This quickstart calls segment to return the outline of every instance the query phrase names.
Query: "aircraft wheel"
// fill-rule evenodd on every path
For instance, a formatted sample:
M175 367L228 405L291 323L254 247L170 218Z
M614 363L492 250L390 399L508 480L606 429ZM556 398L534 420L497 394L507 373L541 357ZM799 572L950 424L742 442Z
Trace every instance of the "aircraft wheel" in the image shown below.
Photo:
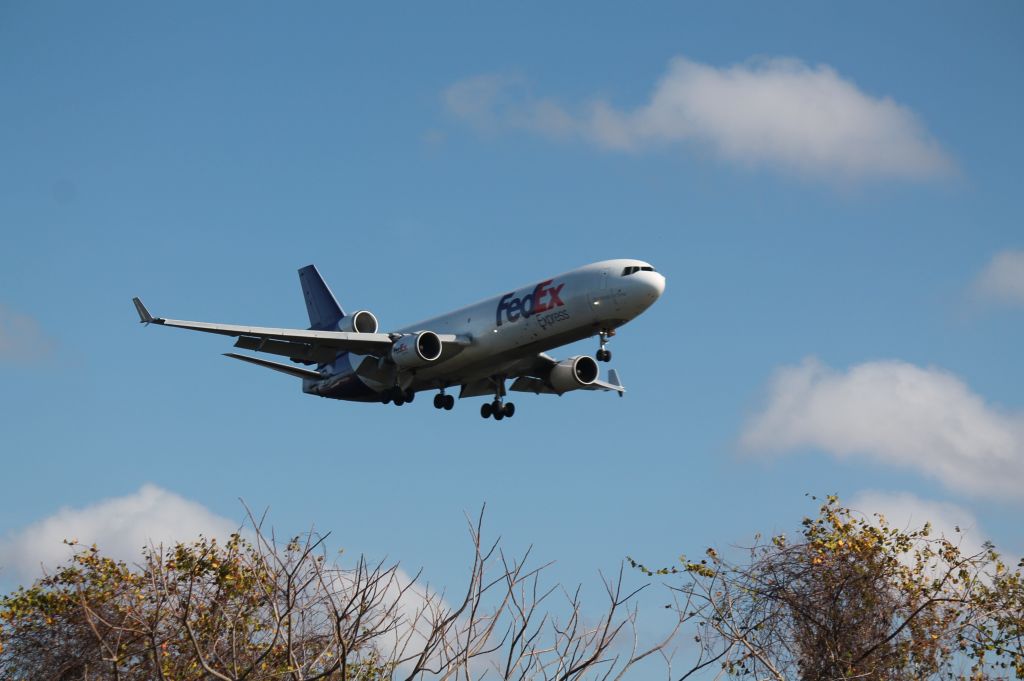
M513 402L505 403L503 410L503 415L508 418L510 418L514 415L515 411L515 406Z
M453 395L445 395L443 401L443 405L442 405L445 410L449 410L453 409L455 403L455 399Z
M596 354L596 360L603 362L609 362L611 359L611 351L606 349L600 349Z
M433 405L435 409L440 409L444 408L446 400L444 399L446 396L440 394L436 394L433 399Z
M405 397L405 402L412 403L414 400L415 394L416 393L410 390L411 391L406 392Z
M395 406L402 406L406 403L405 402L402 398L395 398L393 402Z
M505 415L503 410L493 411L493 418L498 421L502 420L503 419Z
M492 409L490 403L485 402L481 406L480 413L483 418L489 418L492 414Z

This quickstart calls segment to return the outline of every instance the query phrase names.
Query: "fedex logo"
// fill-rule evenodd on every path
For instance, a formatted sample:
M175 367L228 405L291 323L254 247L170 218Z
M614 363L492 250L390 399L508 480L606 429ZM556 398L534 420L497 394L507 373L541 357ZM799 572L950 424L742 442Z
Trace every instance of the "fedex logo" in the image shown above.
M528 318L532 316L565 305L559 295L565 284L552 285L554 280L547 280L537 285L532 292L521 298L516 298L514 293L510 293L502 297L496 309L496 325L500 327L505 319L510 324L522 318Z

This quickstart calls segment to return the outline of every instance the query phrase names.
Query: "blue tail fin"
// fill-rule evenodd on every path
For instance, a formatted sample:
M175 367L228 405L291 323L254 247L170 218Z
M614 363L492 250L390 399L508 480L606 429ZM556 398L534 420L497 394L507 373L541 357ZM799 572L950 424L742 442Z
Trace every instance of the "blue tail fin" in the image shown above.
M331 291L314 265L309 265L298 270L301 285L306 304L310 322L310 328L314 330L336 330L338 323L345 315Z

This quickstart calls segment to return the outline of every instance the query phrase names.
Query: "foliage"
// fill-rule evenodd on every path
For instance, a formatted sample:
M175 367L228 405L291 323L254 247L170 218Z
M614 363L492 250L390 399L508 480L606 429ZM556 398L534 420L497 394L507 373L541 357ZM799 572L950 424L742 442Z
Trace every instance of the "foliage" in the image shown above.
M667 650L681 625L695 625L694 662L673 678L684 679L702 671L716 677L812 681L1024 677L1024 562L1011 570L989 544L978 553L966 553L957 542L933 535L930 525L909 529L894 528L881 516L866 518L828 496L794 541L781 534L753 544L736 563L709 549L700 561L680 557L681 565L654 571L632 561L648 575L667 575L677 610L673 630L648 649L638 650L633 592L623 591L623 576L606 581L607 601L603 612L587 626L578 592L540 588L541 568L527 569L525 558L509 560L497 546L480 544L480 521L469 527L474 551L465 594L452 603L391 567L359 560L346 570L327 558L323 538L313 533L280 543L254 522L252 532L232 535L224 544L212 539L145 550L137 566L110 559L95 546L83 549L53 573L0 599L0 681L106 681L291 680L470 679L486 672L502 679L618 679L654 652L678 670ZM633 646L622 645L623 632L633 629ZM548 598L564 593L561 609Z
M746 561L730 562L711 547L699 562L680 557L681 566L652 571L633 560L631 564L649 574L682 575L684 584L673 584L681 619L695 623L698 660L682 679L703 669L719 667L724 674L737 678L816 681L843 679L867 680L954 678L968 671L973 679L1012 672L1019 678L1024 676L1024 592L1020 567L1011 573L990 544L976 554L965 554L957 543L934 535L929 524L914 530L892 527L881 514L869 519L843 506L831 495L821 504L817 518L805 518L798 542L780 534L746 549Z
M212 539L143 551L139 565L131 566L104 556L96 546L81 550L57 571L0 599L0 681L22 681L194 681L203 680L374 681L380 679L469 678L485 668L506 679L581 679L592 673L615 676L662 647L613 653L610 649L623 630L632 628L636 611L629 606L635 593L623 593L622 579L606 582L608 601L602 615L590 626L584 625L578 591L567 595L559 616L538 608L556 589L540 590L538 569L525 569L525 560L509 560L495 545L481 547L479 522L469 527L474 549L466 595L453 604L401 573L396 566L371 565L361 558L353 569L342 569L327 559L322 537L311 534L280 544L255 524L253 533L232 535L225 544Z
M271 556L261 554L256 545L235 534L223 545L212 538L175 546L166 552L153 548L145 549L139 569L103 556L95 546L77 553L69 563L30 587L21 589L0 601L3 649L0 659L0 679L69 678L163 679L250 678L314 678L332 673L345 663L350 667L345 678L361 681L385 677L387 669L352 628L342 635L330 635L324 630L330 614L326 607L330 588L324 579L323 554L313 555L311 544L289 543L282 553Z

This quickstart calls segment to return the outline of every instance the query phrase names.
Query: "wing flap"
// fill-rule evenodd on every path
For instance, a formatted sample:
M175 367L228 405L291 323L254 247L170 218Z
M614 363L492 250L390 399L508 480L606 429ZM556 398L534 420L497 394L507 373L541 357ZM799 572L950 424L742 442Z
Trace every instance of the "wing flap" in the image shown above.
M294 361L325 364L334 360L339 351L335 348L316 346L305 343L301 343L249 336L239 336L234 346L241 349L267 353L288 357Z
M503 382L497 383L493 380L489 378L483 378L462 385L460 389L459 399L463 399L471 397L494 395L497 388L501 389L501 396L505 395Z
M527 376L523 376L516 379L510 387L510 391L525 392L530 392L536 394L556 394L554 390L549 387L545 382L537 378Z

